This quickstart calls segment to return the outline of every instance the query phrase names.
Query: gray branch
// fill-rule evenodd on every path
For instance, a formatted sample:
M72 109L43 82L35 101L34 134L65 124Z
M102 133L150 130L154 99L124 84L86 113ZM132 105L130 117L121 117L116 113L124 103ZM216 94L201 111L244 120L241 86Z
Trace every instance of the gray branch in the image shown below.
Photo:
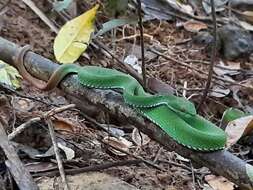
M253 188L253 183L252 176L249 176L253 169L253 167L226 150L214 152L206 153L197 152L189 149L178 144L174 141L161 129L144 118L124 103L120 94L111 90L102 90L90 89L80 85L76 76L77 75L71 75L62 81L60 85L61 90L65 92L70 101L76 104L78 108L86 113L93 114L102 109L106 111L111 115L121 121L126 121L135 126L141 131L159 143L170 151L174 151L183 156L190 159L195 162L210 169L214 173L225 177L243 189L249 190ZM25 65L28 71L34 76L44 81L48 80L51 74L57 69L58 65L55 63L39 55L32 52L27 52L25 59ZM0 37L0 56L2 60L14 66L13 59L17 52L18 46Z
M26 190L28 189L33 190L37 190L39 189L37 185L34 181L32 177L19 158L14 148L8 140L8 138L5 131L6 126L3 124L5 123L1 117L0 115L0 146L1 148L4 152L7 159L5 162L6 165L12 175L20 190ZM5 187L1 187L1 189L3 188Z

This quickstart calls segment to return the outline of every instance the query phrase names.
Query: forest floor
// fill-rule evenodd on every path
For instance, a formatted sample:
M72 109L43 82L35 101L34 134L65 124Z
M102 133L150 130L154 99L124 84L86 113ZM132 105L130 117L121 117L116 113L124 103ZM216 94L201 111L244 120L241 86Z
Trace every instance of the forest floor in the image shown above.
M177 26L177 22L156 21L144 22L145 46L155 48L172 57L177 60L181 60L189 63L189 67L185 67L176 63L158 56L149 52L146 54L147 62L147 71L149 75L162 81L176 89L178 94L183 94L197 105L201 97L207 76L197 71L198 69L207 73L209 67L200 61L209 61L210 57L204 52L203 47L199 47L190 42L179 43L192 38L192 34ZM164 189L168 190L203 189L206 184L205 176L210 173L207 168L193 169L193 164L188 160L183 158L174 152L169 152L161 148L159 144L152 140L147 144L141 147L135 146L130 152L151 161L158 157L157 164L167 172L165 172L143 164L115 167L101 171L118 178L140 189ZM21 1L13 1L7 5L8 10L0 19L0 33L1 37L5 38L21 46L29 44L34 52L54 61L53 46L54 39L56 35L34 12ZM79 125L73 130L79 130L73 134L62 135L67 141L75 143L82 150L76 151L76 158L73 160L80 163L85 166L90 166L111 161L118 161L131 159L131 156L121 156L111 153L106 147L98 146L98 136L105 133L98 129L94 128L94 124L87 120L77 112L68 111L58 115L59 120L70 121ZM9 110L9 122L16 126L25 122L30 118L35 117L37 113L46 112L53 108L52 104L62 105L70 103L65 98L63 93L58 90L51 92L42 92L31 85L23 79L20 92L30 97L35 97L47 103L43 104L29 99L25 99L15 96L11 97L13 101L12 109ZM139 42L138 29L132 26L128 26L124 28L124 36L122 28L117 31L116 44L114 47L110 35L105 35L102 41L111 49L113 49L114 54L122 60L128 55L133 54L138 58L141 58ZM218 97L210 96L202 107L201 112L204 117L218 124L225 109L232 106L236 106L237 103L230 94L222 97ZM51 146L47 139L49 135L41 135L45 132L43 128L36 131L32 130L18 138L17 142L42 150ZM99 49L93 49L90 47L86 52L89 57L82 57L78 62L83 65L102 65L103 67L118 68L118 63L104 56ZM47 0L33 0L40 9L60 26L65 22L58 16L52 13L50 5ZM246 104L250 105L250 99L252 102L252 97L248 91L241 89L242 100ZM125 138L131 140L131 134L134 126L116 126L125 131ZM87 9L87 2L78 1L78 15ZM110 122L104 114L96 116L97 122L106 124ZM102 24L107 18L100 11L97 22ZM241 146L235 146L234 151L239 154L243 151ZM190 60L199 60L201 63L190 63ZM30 159L24 158L25 162L32 162ZM22 106L30 108L22 111ZM3 4L7 1L1 0L0 2ZM183 90L186 88L192 90ZM34 126L37 127L44 124Z

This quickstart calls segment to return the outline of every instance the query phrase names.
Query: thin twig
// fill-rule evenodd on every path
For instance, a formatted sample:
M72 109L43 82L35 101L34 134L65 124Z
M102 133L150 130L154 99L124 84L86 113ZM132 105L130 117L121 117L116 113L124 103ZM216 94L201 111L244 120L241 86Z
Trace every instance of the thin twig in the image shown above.
M196 186L195 188L196 184L195 175L194 169L192 165L192 162L191 165L192 179L193 184L192 187L193 185L193 190L196 190Z
M165 171L164 169L150 161L145 159L140 156L135 155L129 152L118 147L112 145L103 141L100 141L103 143L108 146L112 147L112 148L117 150L130 156L137 159L141 159L142 161L148 165L153 167L161 171Z
M0 15L1 15L5 14L8 9L7 10L7 6L11 3L11 0L9 0L5 3L4 4L4 5L0 7Z
M197 108L197 112L198 111L202 108L201 107L205 101L209 91L209 89L211 85L213 73L214 64L215 64L217 44L217 31L216 14L215 9L214 0L211 0L212 17L213 21L213 36L214 36L212 48L211 61L210 63L208 76L207 81L203 95Z
M157 161L159 162L166 163L170 165L177 166L175 167L180 167L191 172L192 172L192 168L189 167L183 164L182 164L175 162L162 159L158 159Z
M155 54L164 58L167 60L173 61L174 62L184 67L188 68L192 70L194 70L200 73L207 75L207 73L206 73L200 69L194 67L182 61L172 57L173 56L166 55L158 51L153 48L149 48L149 51L153 52L151 53L155 53ZM167 62L166 62L162 64L167 64Z
M56 114L67 110L75 107L75 105L73 104L68 104L70 105L66 105L58 108L55 108L45 113L40 117L36 117L31 119L17 127L12 133L8 135L8 139L11 140L17 136L17 135L21 133L32 124L36 122L38 122L42 120L42 118L46 118L52 116Z
M96 120L89 116L85 113L80 111L81 110L74 110L76 111L85 118L85 119L93 124L98 128L104 131L109 134L109 135L114 137L117 138L119 137L113 133L107 128L104 127L103 124L98 123Z
M163 147L160 147L159 150L158 150L156 155L153 161L154 165L156 163L159 158L160 155L163 149Z
M115 162L108 163L104 163L97 165L80 168L71 169L67 169L65 170L66 174L73 175L81 173L95 171L99 171L107 169L114 167L124 166L135 165L143 162L143 161L139 159L136 159L132 160L127 160ZM59 175L59 171L50 171L48 172L38 173L31 175L34 177L42 177L40 176L54 177Z
M146 78L146 72L145 59L144 44L143 28L142 18L141 9L141 1L139 0L137 0L137 6L138 12L139 22L140 38L141 51L142 61L142 69L143 85L146 90L147 85Z
M6 93L10 94L14 94L19 97L23 98L28 99L42 103L46 105L51 106L59 107L59 105L52 103L48 103L42 100L38 99L34 97L28 96L20 93L16 91L11 87L8 85L1 83L0 84L0 89L4 91Z
M238 69L230 68L225 66L219 65L214 65L214 67L222 69L229 71L242 72L246 72L249 70L242 69ZM209 66L210 66L210 61L198 60L193 60L189 59L184 61L186 63L196 63L203 64Z
M51 30L55 32L56 33L58 33L59 30L49 18L48 20L48 17L35 5L33 1L29 0L22 0L25 4L31 8L41 19L41 20L49 26Z
M12 139L23 131L33 123L36 122L40 121L43 118L45 118L45 122L47 123L48 127L55 153L58 166L62 181L64 185L64 190L68 190L70 189L67 182L63 166L59 151L56 140L56 138L53 127L53 124L50 118L48 118L54 115L54 114L62 112L68 109L74 108L75 106L74 104L70 104L70 105L63 106L59 108L55 108L47 112L40 117L33 118L31 119L27 122L21 125L14 131L8 136L8 139Z
M51 110L45 113L43 117L49 117L55 115L57 113L59 113L70 109L75 108L75 104L68 104L70 105L65 105L61 107L55 108L54 108Z
M148 50L166 59L174 62L177 63L182 66L188 68L192 70L197 71L197 73L199 73L209 76L207 75L209 74L204 71L200 69L194 67L180 60L178 60L170 56L162 54L162 53L158 51L153 48L151 48ZM249 88L253 89L252 87L248 86L246 86L237 82L231 81L218 76L213 76L213 79L217 80L234 85L240 86L245 88Z
M198 21L205 22L210 27L212 27L213 26L209 24L212 20L212 18L208 16L209 17L201 16L197 16L190 14L186 12L184 12L180 9L176 9L171 11L167 10L165 11L167 12L163 12L164 14L174 17L181 18L179 19L187 21L190 19L188 18L193 19ZM219 25L223 25L228 23L228 22L225 18L225 17L221 18L218 18L217 21L219 24ZM155 7L151 7L150 5L149 9L156 11L160 11L160 9ZM172 6L170 7L174 9Z
M40 117L37 117L33 118L22 124L18 127L16 128L15 129L12 133L8 135L8 140L12 140L14 138L19 134L23 132L24 130L30 126L31 126L31 124L41 121L41 118Z
M94 43L91 43L91 45L96 46L96 45L100 47L103 50L105 50L101 52L105 54L104 55L108 57L108 54L112 57L109 57L115 59L119 64L120 62L119 66L126 71L137 80L141 83L143 82L143 80L141 76L130 66L126 64L125 65L123 61L122 61L110 51L108 47L98 40L94 39L93 38ZM106 51L107 53L105 53Z
M52 142L54 149L55 154L58 166L60 175L62 180L62 182L64 185L64 190L70 190L69 185L68 185L64 169L59 150L56 140L56 138L53 126L52 120L49 118L45 118L45 120L48 126Z

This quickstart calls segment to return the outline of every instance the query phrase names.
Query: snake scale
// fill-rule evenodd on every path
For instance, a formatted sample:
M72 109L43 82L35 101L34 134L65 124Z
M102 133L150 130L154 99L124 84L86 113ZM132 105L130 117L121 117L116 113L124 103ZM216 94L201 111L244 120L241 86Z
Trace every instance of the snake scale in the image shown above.
M23 63L24 55L29 49L25 46L19 53L14 62L21 75L36 87L42 90L50 90L58 86L58 84L62 81L64 77L70 74L77 74L79 82L86 87L102 89L121 89L125 103L129 105L163 130L178 143L192 149L200 151L213 151L223 149L225 146L226 140L226 136L224 131L213 124L196 113L195 107L193 103L184 98L171 95L152 95L144 91L143 87L138 82L138 81L129 75L116 70L94 66L86 66L82 67L74 64L65 64L60 66L52 75L46 84L44 84L39 80L31 76L26 70Z

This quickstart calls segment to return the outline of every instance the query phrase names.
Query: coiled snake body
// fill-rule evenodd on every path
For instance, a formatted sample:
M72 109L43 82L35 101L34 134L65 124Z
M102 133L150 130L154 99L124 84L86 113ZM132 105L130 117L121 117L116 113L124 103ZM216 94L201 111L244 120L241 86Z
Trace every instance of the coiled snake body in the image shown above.
M42 84L40 80L34 78L27 72L23 64L23 58L28 49L26 46L21 51L15 62L16 66L23 77L38 88L44 90L50 90L56 87L67 74L77 74L79 82L86 87L104 89L121 89L125 103L134 108L145 117L150 120L161 128L171 137L177 142L189 148L201 151L212 151L224 148L226 140L226 136L223 130L217 127L213 124L197 114L194 105L189 101L184 98L174 96L174 95L165 96L157 95L152 95L144 91L143 87L134 78L127 74L111 69L103 68L95 66L88 66L82 67L72 64L61 65L52 75L46 84Z

